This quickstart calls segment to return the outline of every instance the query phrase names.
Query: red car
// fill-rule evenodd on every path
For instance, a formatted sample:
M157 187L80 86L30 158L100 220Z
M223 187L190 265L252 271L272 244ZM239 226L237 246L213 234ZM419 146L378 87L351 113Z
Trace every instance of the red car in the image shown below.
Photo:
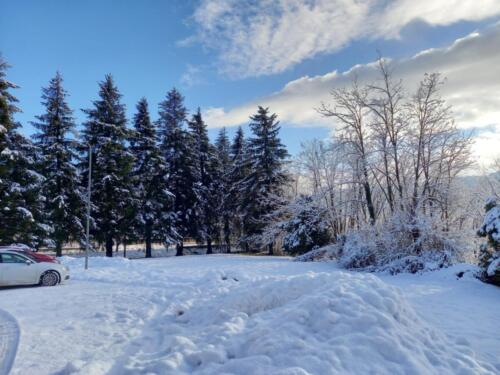
M19 253L29 257L30 258L39 263L44 262L55 263L59 263L61 262L54 257L49 255L39 253L28 247L24 245L21 246L17 245L13 245L9 246L0 246L0 249L7 250Z

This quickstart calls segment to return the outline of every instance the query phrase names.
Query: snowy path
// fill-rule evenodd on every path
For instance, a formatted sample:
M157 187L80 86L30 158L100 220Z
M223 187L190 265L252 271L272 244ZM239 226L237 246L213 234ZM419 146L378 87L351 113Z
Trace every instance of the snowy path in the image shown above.
M0 291L0 306L16 316L24 333L11 374L95 375L176 374L309 375L382 373L405 374L494 374L500 372L500 344L497 334L500 290L471 280L456 280L447 270L434 275L385 277L340 271L332 263L296 263L284 258L230 256L190 257L132 261L120 259L91 259L91 269L85 274L81 258L64 260L72 269L72 282L55 288L25 288Z
M18 324L14 317L5 311L0 310L0 375L8 375L11 369L15 359L19 340L20 332Z

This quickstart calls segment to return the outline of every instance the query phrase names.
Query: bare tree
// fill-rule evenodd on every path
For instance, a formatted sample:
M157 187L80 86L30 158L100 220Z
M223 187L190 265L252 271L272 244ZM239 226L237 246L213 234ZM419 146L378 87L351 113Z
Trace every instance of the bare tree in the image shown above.
M368 91L364 88L360 88L355 80L350 89L334 89L331 93L334 103L333 108L323 103L318 111L322 115L326 117L332 117L338 121L337 138L340 142L346 144L354 157L359 170L360 182L363 188L370 221L372 225L376 223L376 217L372 194L372 189L369 177L369 129L367 125L368 109L365 104L367 100Z
M379 82L369 85L368 88L370 94L364 104L370 109L374 119L372 123L372 127L374 131L374 137L378 143L382 157L384 169L383 170L386 186L386 195L391 212L394 212L395 204L394 190L393 184L397 192L400 204L403 200L404 187L402 179L402 174L400 162L401 144L401 138L407 123L403 112L404 108L404 92L402 84L402 80L394 80L392 71L383 58L379 58L378 65L380 76Z

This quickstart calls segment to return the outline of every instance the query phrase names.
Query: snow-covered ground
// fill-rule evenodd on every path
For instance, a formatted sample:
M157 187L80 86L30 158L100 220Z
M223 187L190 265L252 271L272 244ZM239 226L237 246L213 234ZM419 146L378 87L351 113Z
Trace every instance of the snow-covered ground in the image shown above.
M17 356L11 374L112 374L273 374L277 375L338 374L500 374L500 345L498 328L500 324L500 288L483 284L467 275L459 280L455 276L457 268L421 275L382 276L338 270L333 263L303 263L284 258L213 255L139 260L92 258L89 271L83 272L83 259L65 258L64 262L72 269L72 280L65 285L52 288L23 288L0 290L0 307L16 318L21 331Z

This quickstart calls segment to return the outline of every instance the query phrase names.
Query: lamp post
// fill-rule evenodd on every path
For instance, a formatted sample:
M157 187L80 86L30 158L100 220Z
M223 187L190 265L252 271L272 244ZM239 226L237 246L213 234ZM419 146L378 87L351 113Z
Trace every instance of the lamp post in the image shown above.
M92 163L92 147L89 143L89 164L88 177L87 200L87 204L86 227L86 237L85 260L85 270L89 269L88 268L89 241L90 240L89 233L90 218L91 206L91 185Z

